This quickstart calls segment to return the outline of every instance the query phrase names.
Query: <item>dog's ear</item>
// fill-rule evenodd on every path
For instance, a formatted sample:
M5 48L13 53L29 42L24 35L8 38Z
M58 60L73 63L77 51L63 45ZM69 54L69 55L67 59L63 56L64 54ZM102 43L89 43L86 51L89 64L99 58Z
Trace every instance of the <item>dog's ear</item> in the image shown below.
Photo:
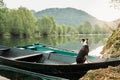
M86 42L88 45L88 38L86 38Z
M82 39L82 42L86 41L84 40L86 39Z

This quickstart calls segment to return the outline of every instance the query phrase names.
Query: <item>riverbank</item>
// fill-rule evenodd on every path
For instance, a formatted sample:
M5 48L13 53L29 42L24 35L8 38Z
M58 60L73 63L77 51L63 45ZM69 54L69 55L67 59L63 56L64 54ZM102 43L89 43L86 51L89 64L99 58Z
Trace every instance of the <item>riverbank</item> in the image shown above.
M97 57L101 57L103 55L101 54L100 54L103 49L104 46L100 46L98 47L92 51L89 52L89 55Z
M0 75L0 80L11 80L9 79L4 77Z
M91 70L89 71L81 78L78 80L120 80L120 64L119 66L115 66L115 67L110 66L107 68L102 68L94 70Z
M94 70L90 70L81 78L78 80L120 80L120 75L119 77L120 73L120 65L118 66L113 66L115 67L111 66L108 66L108 68L102 68ZM92 51L89 52L89 55L93 56L100 57L103 55L101 54L100 54L104 46L101 46L97 48Z

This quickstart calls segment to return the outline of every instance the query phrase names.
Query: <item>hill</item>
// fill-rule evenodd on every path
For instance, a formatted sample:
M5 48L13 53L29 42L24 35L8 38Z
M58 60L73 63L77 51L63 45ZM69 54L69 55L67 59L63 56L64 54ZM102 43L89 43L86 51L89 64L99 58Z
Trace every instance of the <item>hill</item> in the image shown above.
M50 9L46 9L41 11L35 12L33 13L38 19L42 17L43 16L52 16L55 20L57 24L63 24L73 26L78 26L82 24L84 24L84 22L88 21L89 22L93 25L98 24L99 25L103 25L104 23L105 22L101 21L85 12L81 10L79 10L72 8L48 8Z

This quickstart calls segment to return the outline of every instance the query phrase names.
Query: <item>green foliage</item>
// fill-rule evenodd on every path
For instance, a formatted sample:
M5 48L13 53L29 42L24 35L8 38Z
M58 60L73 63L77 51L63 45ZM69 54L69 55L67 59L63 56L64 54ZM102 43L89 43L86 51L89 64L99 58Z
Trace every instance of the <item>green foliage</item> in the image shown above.
M11 34L11 36L16 37L28 37L32 36L35 31L36 31L36 27L35 22L36 24L36 19L31 12L32 11L27 10L26 8L20 7L18 10L14 9L16 10L12 9L14 10L9 10L5 8L1 8L0 11L0 35L3 35L7 33L7 34Z
M20 16L20 18L22 22L21 23L23 24L21 24L23 28L23 35L24 37L29 36L34 33L34 32L36 29L36 28L35 24L36 20L32 13L28 10L25 8L22 7L18 9L18 13Z
M78 30L74 27L71 27L69 31L69 32L71 35L78 34Z
M92 28L91 30L92 26L90 23L91 22L86 21L84 24L85 29L84 27L84 33L87 34L91 33Z
M7 26L8 16L8 10L6 8L2 8L1 10L0 8L0 36L3 36L7 30Z
M78 31L76 27L74 27L63 25L58 25L56 31L57 35L69 35L78 34Z
M22 23L19 15L17 11L18 10L11 10L9 14L9 23L8 21L9 27L9 31L12 36L20 36L20 35L22 32L22 27L21 23Z
M97 34L101 33L101 29L99 25L96 24L93 29L93 33Z
M60 26L62 27L63 35L67 34L67 27L64 25Z
M59 35L63 34L63 31L61 26L59 26L61 25L57 26L56 31L58 36Z
M79 33L82 34L91 34L92 32L92 26L90 22L86 21L84 24L79 26L78 29Z
M108 25L100 26L97 24L96 23L93 27L90 22L86 21L84 24L79 26L78 29L79 34L104 34L108 33L106 34L110 33L110 30Z
M30 11L25 8L21 8L23 7L19 8L18 10L11 10L9 16L9 20L8 24L10 24L9 27L9 31L12 36L17 36L28 37L33 34L36 29L35 25L36 19L35 18Z
M54 20L53 17L48 16L44 16L42 19L38 19L37 24L39 30L41 35L44 36L48 36L50 33L55 34L56 32L55 33L56 27L56 25Z
M53 17L49 16L44 16L40 19L37 20L29 10L23 7L18 8L20 9L10 9L12 10L5 8L1 8L0 11L0 35L2 36L6 34L9 34L14 37L28 37L39 35L38 38L40 35L44 36L53 35L57 36L64 35L69 35L80 34L78 33L82 34L86 34L97 33L95 34L102 33L107 33L108 27L101 28L100 26L96 24L95 26L91 26L93 25L89 22L88 21L84 22L84 24L79 26L78 28L75 26L58 25L56 25L56 23Z

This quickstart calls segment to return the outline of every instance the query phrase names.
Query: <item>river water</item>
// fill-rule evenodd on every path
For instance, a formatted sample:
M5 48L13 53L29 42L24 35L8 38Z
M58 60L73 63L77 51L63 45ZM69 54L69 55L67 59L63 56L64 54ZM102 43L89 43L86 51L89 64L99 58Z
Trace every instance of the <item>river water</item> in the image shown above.
M109 36L109 35L102 34L104 35L99 34L97 35L87 35L71 36L65 36L53 37L55 36L43 38L42 37L40 38L24 38L26 39L20 38L0 38L0 45L3 45L11 47L19 46L28 45L36 43L39 43L48 45L64 49L69 49L69 50L78 52L82 45L81 44L81 39L84 38L88 38L89 40L89 45L90 51L91 51L100 46L103 46L106 42ZM10 71L3 69L5 70L0 70L0 75L1 75L11 78L13 80L44 80L40 78L35 79L34 77L29 75L29 77L27 74L27 78L24 74L20 74L19 72L19 74L16 72ZM13 79L13 75L14 77L15 75L15 79ZM50 78L49 80L51 80ZM14 72L14 75L13 74Z

